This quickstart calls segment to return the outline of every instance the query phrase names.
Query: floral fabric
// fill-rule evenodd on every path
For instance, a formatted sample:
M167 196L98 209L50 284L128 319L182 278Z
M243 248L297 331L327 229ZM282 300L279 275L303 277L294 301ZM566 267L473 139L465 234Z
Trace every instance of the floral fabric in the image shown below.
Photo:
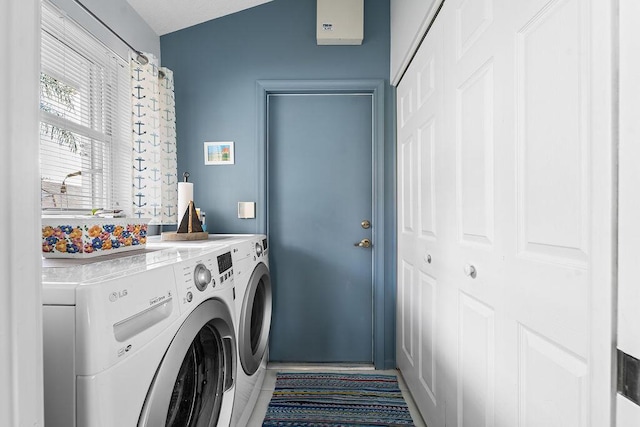
M86 224L77 223L73 224L43 224L42 231L42 251L45 257L70 257L76 255L89 255L94 256L101 255L107 252L137 249L144 247L147 237L147 223L134 223L127 221L123 223Z

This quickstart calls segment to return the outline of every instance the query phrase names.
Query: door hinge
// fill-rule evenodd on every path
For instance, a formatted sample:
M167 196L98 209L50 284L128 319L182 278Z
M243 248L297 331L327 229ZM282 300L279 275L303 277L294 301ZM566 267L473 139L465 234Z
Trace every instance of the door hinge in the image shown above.
M640 360L637 359L619 350L617 352L617 392L638 405L640 405Z

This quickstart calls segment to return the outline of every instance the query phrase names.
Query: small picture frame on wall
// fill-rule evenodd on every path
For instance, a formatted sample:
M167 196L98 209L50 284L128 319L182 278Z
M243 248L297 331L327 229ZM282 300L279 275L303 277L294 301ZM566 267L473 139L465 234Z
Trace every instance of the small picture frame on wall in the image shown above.
M204 142L204 165L230 165L234 164L234 142Z

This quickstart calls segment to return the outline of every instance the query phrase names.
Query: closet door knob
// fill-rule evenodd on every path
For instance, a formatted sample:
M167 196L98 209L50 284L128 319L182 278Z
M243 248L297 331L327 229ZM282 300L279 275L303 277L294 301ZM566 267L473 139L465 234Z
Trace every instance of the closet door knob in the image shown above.
M465 275L470 277L472 278L476 278L477 272L476 267L470 264L466 264L464 267L464 271Z
M428 264L431 264L432 262L432 257L429 253L425 254L424 259Z

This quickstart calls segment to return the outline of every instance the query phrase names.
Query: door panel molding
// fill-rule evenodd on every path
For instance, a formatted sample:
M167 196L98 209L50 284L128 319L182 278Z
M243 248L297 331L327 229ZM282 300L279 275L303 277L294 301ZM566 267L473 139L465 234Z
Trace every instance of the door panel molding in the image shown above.
M518 328L519 352L518 358L519 374L519 425L524 427L528 426L551 425L555 422L568 427L587 427L588 403L588 363L582 358L574 354L557 344L519 324ZM547 396L543 404L531 396L542 395Z
M457 418L459 426L474 425L486 427L493 427L495 419L495 404L496 386L495 381L496 353L495 320L496 314L494 309L460 290L458 306L458 343L459 341L457 368Z
M458 238L461 243L482 245L491 248L494 243L494 147L494 70L493 59L489 59L474 72L456 89L456 196L458 228ZM474 114L477 110L483 114Z
M258 152L256 169L258 173L257 188L256 233L267 233L267 137L268 133L267 106L268 96L274 94L315 94L342 93L346 94L361 93L371 94L372 98L372 215L371 222L377 226L372 229L372 239L375 243L372 262L373 292L373 361L377 369L392 368L385 365L385 341L394 341L394 325L385 325L385 311L392 309L394 301L385 301L385 286L384 282L385 258L384 171L385 101L385 81L381 79L356 79L352 80L258 80L256 84L257 134Z
M477 42L490 26L493 20L493 2L489 0L483 0L483 2L478 2L464 1L456 11L456 60L460 60L469 49Z
M521 257L585 269L589 268L589 226L590 180L588 174L591 161L589 148L590 136L587 104L589 65L587 61L589 27L584 16L584 6L576 0L556 1L544 5L517 33L517 130L518 224L518 244ZM537 100L557 96L572 101L561 105L543 105ZM557 186L554 181L555 174L549 171L562 171L569 185ZM573 31L566 31L566 22L575 21ZM551 69L547 66L551 61L557 65ZM553 133L547 129L557 129Z

